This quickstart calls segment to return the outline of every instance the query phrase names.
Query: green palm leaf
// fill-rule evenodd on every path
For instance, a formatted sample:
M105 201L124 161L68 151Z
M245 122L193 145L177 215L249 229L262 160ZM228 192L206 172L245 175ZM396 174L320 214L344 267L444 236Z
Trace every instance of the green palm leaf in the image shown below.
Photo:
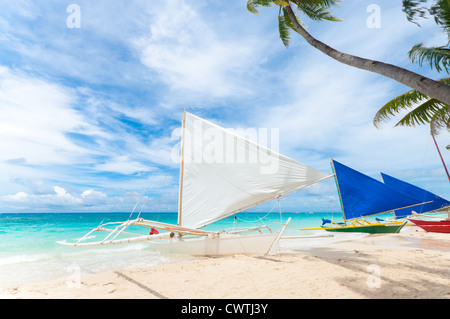
M440 0L438 1L437 1L436 5L432 7L432 14L435 14L435 19L437 23L441 25L444 30L449 36L450 39L450 1L448 0Z
M298 1L297 4L299 10L309 18L314 21L321 21L325 20L337 22L343 21L342 20L334 16L328 11L329 7L328 5L328 1L322 1L314 2L316 1L302 2Z
M415 108L402 118L395 126L415 126L430 123L432 134L435 134L439 130L448 125L450 118L450 107L438 100L429 97L415 90L410 90L393 99L384 105L376 114L373 121L375 127L380 128L381 124L390 118L390 116L394 116L403 110ZM450 78L445 78L438 81L444 84L450 85Z
M273 4L273 1L271 0L248 0L246 7L247 7L247 10L254 14L259 14L258 10L256 8L260 6L269 7Z
M433 117L430 122L431 134L434 135L438 135L441 130L445 128L450 132L450 108L448 105L444 105L438 112L437 111Z
M269 7L273 4L280 6L280 11L278 17L278 25L280 38L285 46L288 47L290 40L290 29L296 30L285 8L287 6L292 5L288 2L283 0L248 0L247 5L247 10L254 14L259 14L257 8L261 6ZM291 3L297 5L298 9L313 21L321 21L325 20L332 21L341 21L341 20L332 15L328 10L330 6L336 5L339 1L335 0L291 0ZM301 24L304 24L298 19L296 20ZM280 14L282 10L284 14Z
M425 101L429 99L428 96L425 95L416 90L410 90L391 100L387 103L376 113L374 118L373 123L375 127L380 128L381 124L391 118L389 116L393 116L404 110L412 107L417 103Z
M288 47L290 39L289 28L289 27L286 21L286 16L284 15L280 15L279 13L278 20L279 34L282 41L285 46ZM289 18L288 16L288 20L290 21Z
M319 4L325 7L330 8L330 7L339 5L339 3L343 1L340 0L291 0L291 2L296 4L308 2L314 4Z
M278 25L280 37L283 43L286 47L289 45L290 37L290 29L296 30L292 23L286 10L286 6L296 5L301 12L310 19L314 21L322 21L326 20L331 21L341 21L340 19L334 16L329 12L329 8L336 5L341 1L337 0L291 0L290 2L283 0L247 0L247 10L254 14L259 14L258 9L257 8L262 6L269 7L273 4L280 7L280 11L278 17ZM297 19L298 22L303 25L302 21ZM282 9L283 14L280 13Z
M421 125L429 123L436 113L438 113L445 104L435 99L431 99L421 104L415 108L403 117L395 126L409 126L413 127L417 125Z
M450 49L443 47L429 47L431 48L423 47L423 43L419 43L410 50L408 54L409 57L413 63L417 62L421 68L424 61L427 61L432 69L435 68L440 73L444 68L446 72L450 72Z

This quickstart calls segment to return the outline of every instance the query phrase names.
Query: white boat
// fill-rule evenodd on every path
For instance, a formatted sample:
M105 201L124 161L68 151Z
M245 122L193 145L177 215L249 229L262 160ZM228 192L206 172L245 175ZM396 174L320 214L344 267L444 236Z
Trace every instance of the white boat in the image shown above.
M268 226L253 227L237 231L207 231L200 228L219 220L319 182L332 176L321 172L255 143L232 132L185 111L182 123L182 131L178 217L177 225L168 224L139 218L123 222L101 224L76 242L70 243L61 240L58 244L75 247L84 247L143 242L149 242L152 247L171 253L180 253L198 256L220 256L237 254L254 255L272 255L277 253L280 239L290 220L277 232L273 232ZM99 241L90 242L93 232L104 231L109 233L105 238ZM129 228L144 227L152 230L151 235L128 231ZM162 233L153 231L158 228Z

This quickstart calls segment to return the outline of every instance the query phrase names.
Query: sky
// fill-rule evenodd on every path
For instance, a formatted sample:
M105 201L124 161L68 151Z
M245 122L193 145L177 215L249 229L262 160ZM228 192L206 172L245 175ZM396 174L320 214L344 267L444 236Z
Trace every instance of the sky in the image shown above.
M173 158L179 144L179 128L185 106L189 112L227 128L262 128L279 130L278 152L331 175L330 157L378 180L380 171L450 199L449 183L427 126L411 128L394 127L395 119L377 129L372 125L373 116L386 102L409 89L396 81L338 63L310 46L293 32L290 46L286 49L279 38L277 19L278 7L261 8L259 16L246 11L246 0L200 0L62 1L0 0L0 212L86 212L177 211L179 164ZM308 31L318 39L344 52L397 65L434 79L446 76L412 63L407 56L408 49L420 42L429 45L445 45L447 39L432 20L421 20L420 27L408 21L401 9L401 1L381 0L346 0L332 10L343 22L315 22L304 18ZM279 209L286 211L340 211L340 206L334 180L329 179L281 199ZM441 132L437 141L445 161L449 163L450 153L444 147L450 143L449 133ZM268 211L274 203L268 203L252 210Z

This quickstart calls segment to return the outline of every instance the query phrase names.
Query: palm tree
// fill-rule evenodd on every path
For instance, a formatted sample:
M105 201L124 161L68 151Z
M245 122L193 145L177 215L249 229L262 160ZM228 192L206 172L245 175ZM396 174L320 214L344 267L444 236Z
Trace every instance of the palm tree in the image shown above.
M403 110L413 109L403 117L395 126L413 126L425 124L430 124L430 132L449 180L450 176L442 156L435 138L444 127L450 132L450 108L449 103L444 103L438 100L413 89L398 96L387 103L377 112L374 118L373 123L375 127L380 128L381 123ZM450 40L450 0L439 0L429 9L419 7L425 0L403 0L403 7L409 21L414 22L414 16L418 13L420 17L424 17L427 10L434 16L436 23L442 27L443 31L447 33ZM418 43L409 51L408 56L413 63L418 63L421 67L425 61L429 63L431 69L435 68L439 72L445 70L448 74L450 70L450 50L447 46L435 47L424 47L422 43ZM450 78L444 78L438 81L446 85L450 86ZM446 149L450 150L450 145L447 145Z
M376 114L373 121L375 127L380 128L381 123L385 122L389 117L397 114L403 110L408 110L412 108L412 110L403 117L395 126L411 126L413 127L417 125L430 124L430 132L441 160L449 180L450 180L450 175L443 159L435 138L444 127L450 132L450 106L440 101L425 95L415 90L409 90L386 103ZM450 78L445 78L438 81L444 84L450 85ZM450 145L447 145L446 149L450 150Z
M376 127L380 128L382 123L402 110L412 109L409 113L404 116L395 126L414 126L429 123L433 137L438 134L442 128L447 128L450 132L450 110L449 103L445 103L413 89L398 96L387 103L376 113L373 122ZM450 68L450 49L444 46L438 47L426 47L420 42L410 50L408 55L413 63L418 63L421 67L425 61L429 64L431 69L435 68L438 72L445 71L449 74ZM408 0L404 2L404 9L409 20L415 23L413 17L417 14L424 18L427 9L434 17L436 22L448 36L450 41L450 0L437 0L434 6L428 9L419 6L424 0ZM450 78L444 78L438 81L445 85L450 86Z
M278 23L281 40L288 47L290 36L289 31L292 29L305 39L310 45L339 62L346 64L350 66L379 74L393 79L434 99L450 105L450 87L444 84L425 77L418 74L397 66L356 56L341 52L318 40L309 34L301 24L303 23L296 16L292 8L294 4L302 15L303 14L314 21L341 21L331 14L329 10L339 2L338 0L248 0L247 5L247 9L254 14L258 14L257 7L269 7L273 5L279 6Z

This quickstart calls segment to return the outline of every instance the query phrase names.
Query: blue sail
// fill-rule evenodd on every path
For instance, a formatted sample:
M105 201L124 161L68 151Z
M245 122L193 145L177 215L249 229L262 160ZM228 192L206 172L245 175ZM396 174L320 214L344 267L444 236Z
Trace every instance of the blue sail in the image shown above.
M338 191L340 196L344 219L348 220L381 213L393 211L397 209L419 204L424 202L407 195L377 180L348 167L332 159L332 165L337 185Z
M413 207L406 208L397 210L394 212L397 218L404 218L409 215L414 211L418 213L423 213L431 211L445 207L450 206L450 202L445 199L434 194L428 191L403 181L385 174L381 173L382 178L385 184L394 188L401 192L417 199L423 202L427 202L432 201L432 202Z

